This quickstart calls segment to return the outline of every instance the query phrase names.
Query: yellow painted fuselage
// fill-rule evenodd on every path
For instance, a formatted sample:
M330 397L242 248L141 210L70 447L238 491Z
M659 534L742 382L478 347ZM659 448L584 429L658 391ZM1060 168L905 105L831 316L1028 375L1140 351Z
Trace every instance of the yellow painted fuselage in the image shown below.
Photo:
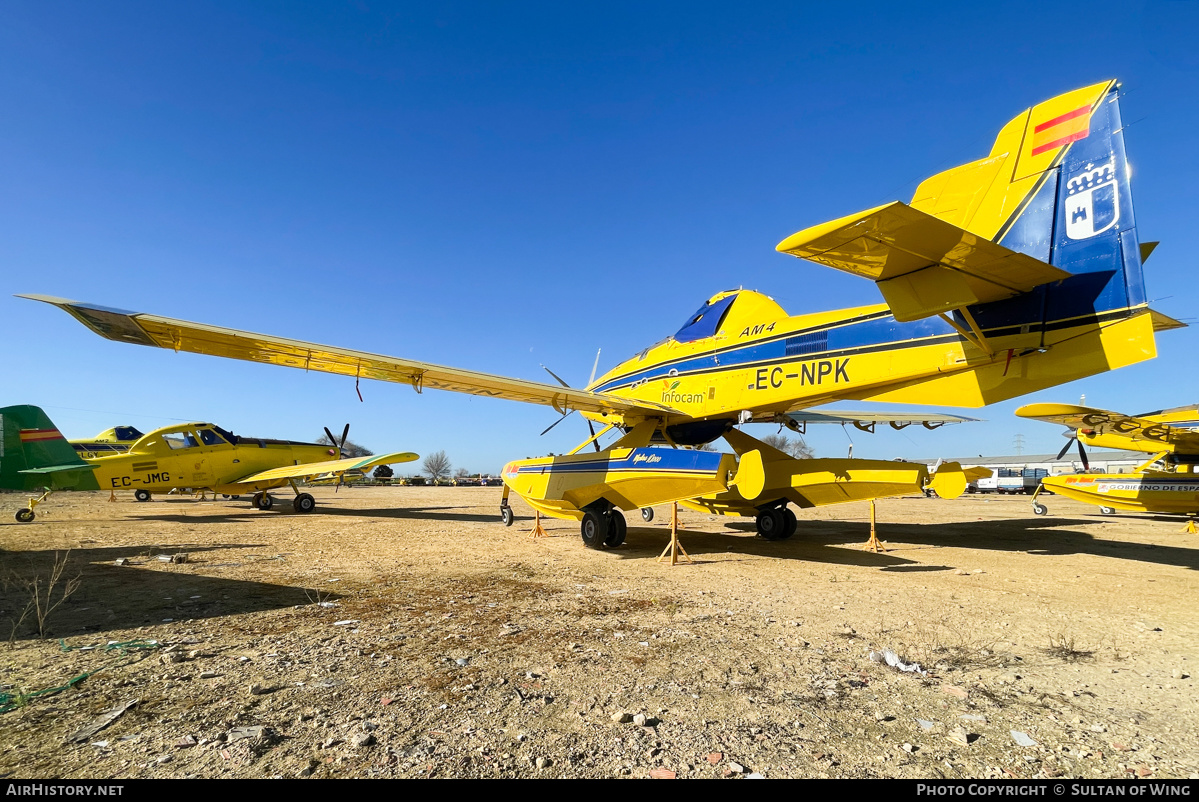
M100 490L142 490L153 493L179 488L209 489L216 492L239 493L268 489L286 484L286 480L234 485L240 479L273 468L338 459L339 451L336 447L283 441L236 438L210 424L197 423L167 427L153 431L135 442L126 453L86 460L94 469L93 473Z
M1122 510L1192 515L1199 515L1199 474L1148 470L1131 474L1090 474L1047 477L1042 480L1042 487L1056 493L1085 503Z

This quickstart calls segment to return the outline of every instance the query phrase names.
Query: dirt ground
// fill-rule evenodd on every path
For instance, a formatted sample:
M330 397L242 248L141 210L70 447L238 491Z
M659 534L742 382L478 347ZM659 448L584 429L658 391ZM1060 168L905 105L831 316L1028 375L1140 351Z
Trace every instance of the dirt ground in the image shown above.
M799 512L800 530L789 542L767 542L754 536L752 522L683 511L681 539L695 563L673 566L655 561L669 539L667 507L649 524L630 514L627 544L613 552L584 549L575 522L548 521L548 538L530 540L531 512L517 501L514 527L498 523L499 488L396 488L317 489L318 512L296 515L282 493L273 512L252 511L246 501L164 498L141 504L93 493L58 494L25 526L11 518L24 497L0 494L0 716L0 778L330 777L606 777L1199 778L1195 689L1199 540L1174 519L1099 515L1096 508L1049 496L1050 516L1034 517L1027 497L896 498L877 504L885 553L864 552L869 507L860 503ZM35 598L54 604L73 578L78 588L55 609L28 607ZM884 650L928 673L904 672L885 663Z

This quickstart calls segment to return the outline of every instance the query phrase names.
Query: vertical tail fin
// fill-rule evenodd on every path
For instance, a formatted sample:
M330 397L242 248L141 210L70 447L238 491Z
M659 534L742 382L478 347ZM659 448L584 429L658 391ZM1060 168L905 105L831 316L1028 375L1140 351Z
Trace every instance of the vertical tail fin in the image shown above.
M57 489L95 489L96 485L88 464L77 455L74 449L40 408L28 404L0 408L0 488L27 491L51 485ZM30 471L56 469L50 473L26 473Z
M1018 317L1027 324L1029 310L1040 306L1044 323L1138 307L1146 301L1119 105L1119 87L1113 80L1060 95L1026 110L1003 127L988 157L929 178L919 186L910 205L950 223L1073 274L1071 278L1020 297L991 304L980 310L982 325Z

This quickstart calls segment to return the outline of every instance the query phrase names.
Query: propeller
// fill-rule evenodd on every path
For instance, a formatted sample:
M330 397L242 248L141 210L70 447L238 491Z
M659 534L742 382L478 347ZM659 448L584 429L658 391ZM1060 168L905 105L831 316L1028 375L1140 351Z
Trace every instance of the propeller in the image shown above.
M338 448L339 454L344 457L343 449L347 441L350 424L346 423L340 441L336 439L328 428L324 426L324 431L330 443L334 445ZM338 476L338 481L335 487L335 493L337 493L344 482L344 471Z
M1062 434L1069 439L1058 454L1056 459L1061 460L1072 445L1076 443L1080 459L1083 465L1084 471L1089 470L1089 461L1083 444L1073 429L1072 431Z
M541 432L539 436L543 436L572 414L576 410L571 409ZM545 365L541 363L541 367L563 386L564 388L571 389L570 385ZM596 433L592 421L588 419L587 424L593 440L593 444L597 452L601 451L598 441L594 441ZM596 370L597 370L599 358L602 348L597 353L588 384L593 383Z

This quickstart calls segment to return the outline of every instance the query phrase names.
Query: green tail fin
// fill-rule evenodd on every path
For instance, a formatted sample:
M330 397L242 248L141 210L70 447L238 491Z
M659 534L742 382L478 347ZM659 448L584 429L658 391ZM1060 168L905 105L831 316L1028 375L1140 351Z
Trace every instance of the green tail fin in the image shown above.
M0 408L0 489L32 491L47 487L57 490L75 489L79 490L98 489L91 466L77 455L74 449L40 408L29 404Z

